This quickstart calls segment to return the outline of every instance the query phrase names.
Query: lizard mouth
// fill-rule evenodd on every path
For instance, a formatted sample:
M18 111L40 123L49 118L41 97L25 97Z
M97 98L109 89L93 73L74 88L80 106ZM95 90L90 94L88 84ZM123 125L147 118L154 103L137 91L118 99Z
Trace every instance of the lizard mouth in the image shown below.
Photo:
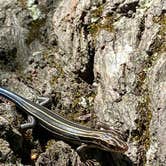
M121 136L119 139L118 135L111 135L108 133L103 133L101 141L101 144L106 151L114 152L118 152L123 153L128 150L128 146L127 146L126 142L124 142L121 138Z

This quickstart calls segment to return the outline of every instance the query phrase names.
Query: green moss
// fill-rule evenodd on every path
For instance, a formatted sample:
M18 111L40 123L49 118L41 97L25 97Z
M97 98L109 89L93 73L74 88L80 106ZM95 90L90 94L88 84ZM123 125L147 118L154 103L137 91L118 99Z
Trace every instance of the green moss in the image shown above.
M101 21L93 23L88 26L88 31L91 35L95 37L100 31L101 30L103 29L109 32L113 32L114 29L112 23L113 25L113 22L112 17L107 18L106 16L105 21L101 22Z
M139 163L145 164L146 162L146 153L150 146L150 132L149 130L150 124L152 117L152 113L150 107L150 100L149 95L148 93L143 95L141 99L143 99L142 100L138 102L138 105L136 109L139 116L138 121L136 121L137 133L136 138L135 136L135 141L139 142L138 143L139 155Z
M138 105L137 106L136 110L138 115L138 119L135 122L136 126L136 130L134 134L133 135L132 141L137 141L138 145L139 155L138 153L139 158L138 161L143 164L147 163L146 162L146 153L150 146L150 131L149 131L151 119L152 119L152 110L150 106L151 101L149 96L150 96L148 88L147 75L148 68L151 67L152 63L152 59L148 58L147 59L142 67L144 69L139 73L137 75L137 82L135 90L135 92L139 97Z
M93 23L88 26L88 31L92 36L96 36L96 35L99 30L99 25L95 23Z
M39 20L41 19L33 21L32 21L29 26L29 32L27 37L27 41L26 41L28 45L33 41L33 40L38 39L40 40L41 38L41 34L40 29L43 25L44 27L45 21L45 19L43 19Z
M152 117L152 113L153 109L152 110L151 105L150 92L148 87L149 79L149 78L147 74L149 70L154 64L157 58L156 59L155 54L153 54L148 56L146 55L139 55L140 59L137 60L140 64L140 68L143 69L138 73L136 75L136 85L134 91L135 95L138 96L138 103L136 108L136 112L138 117L135 121L136 129L132 134L132 138L131 141L137 142L138 154L138 159L139 164L144 165L146 164L146 156L147 152L150 147L151 141L150 129L150 125ZM141 58L142 59L145 59L141 61L142 62L139 62ZM146 56L146 60L145 58Z
M62 67L57 63L56 63L52 66L56 69L56 73L54 76L53 74L50 80L50 84L54 87L58 82L58 79L61 78L61 80L64 76L64 71Z
M156 23L160 25L160 29L158 35L158 39L156 43L154 44L156 44L155 51L156 52L162 54L160 53L166 52L166 41L165 37L166 27L166 14L162 14L162 15L157 17L153 17L154 24L155 23Z
M99 7L91 11L91 17L94 18L98 18L102 15L104 7L105 6L101 5Z
M92 11L91 12L91 19L94 21L88 25L87 29L90 34L94 37L96 37L96 36L100 31L101 30L103 29L107 31L112 32L114 30L113 26L113 22L114 20L112 15L102 16L103 11L104 7L103 5L100 6L96 9Z
M93 122L93 120L91 119L86 121L82 121L78 120L80 116L85 115L91 113L93 113L94 107L93 108L94 99L96 95L93 89L84 82L80 80L77 83L78 79L79 78L75 79L76 75L73 74L68 72L66 73L64 70L64 66L63 62L59 59L55 58L55 54L56 50L50 50L43 53L44 62L45 61L47 61L47 65L51 68L55 68L55 74L52 74L50 80L51 87L55 87L55 91L55 95L53 103L56 103L56 114L57 112L61 115L69 120L81 123L81 124L90 126ZM82 100L82 98L84 98L86 102L86 107L85 107L80 104ZM67 100L66 99L70 102L66 104L63 102ZM58 92L57 93L56 88L58 89L60 88L60 92L59 89Z
M144 96L141 99L138 103L138 105L136 109L138 114L139 114L139 119L136 123L137 128L139 132L138 131L139 135L138 140L141 145L143 144L145 148L145 150L148 150L149 148L150 142L149 135L150 137L149 132L150 134L149 129L149 127L152 116L152 113L150 107L150 99L148 95L148 94Z

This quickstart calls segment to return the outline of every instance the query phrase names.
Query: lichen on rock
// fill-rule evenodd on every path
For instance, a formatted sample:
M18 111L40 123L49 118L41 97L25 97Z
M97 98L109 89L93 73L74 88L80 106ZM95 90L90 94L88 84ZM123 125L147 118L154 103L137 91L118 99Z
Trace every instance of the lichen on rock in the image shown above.
M164 90L166 86L165 81L166 76L165 69L165 56L166 4L166 0L112 0L79 0L59 0L55 1L45 0L29 1L21 0L17 1L5 0L0 0L0 85L6 86L26 98L33 100L39 96L48 96L53 100L49 109L73 121L93 127L96 127L96 120L101 121L116 129L121 131L125 134L129 149L124 155L115 154L111 154L90 150L90 156L91 162L97 156L97 163L101 165L104 160L108 166L110 161L112 165L145 165L149 166L162 165L166 165L165 152L165 104L166 95ZM61 142L56 142L51 146L45 149L45 153L42 148L52 137L47 133L48 137L41 141L42 135L36 135L30 130L30 138L26 142L27 149L23 148L23 152L27 151L28 161L21 155L21 162L25 164L33 163L46 163L52 162L58 164L74 163L73 159L79 162L81 160L75 150L68 145ZM0 122L2 144L9 148L10 141L5 137L7 133L14 134L18 140L24 138L24 133L21 135L16 132L17 127L22 121L26 121L24 115L18 114L17 109L14 109L15 115L6 109L5 114L0 113L3 118ZM30 153L31 149L37 150L39 157L36 162L30 160ZM14 151L15 147L11 147L12 154L17 152ZM14 117L18 116L19 118L15 122ZM58 157L62 155L62 160Z

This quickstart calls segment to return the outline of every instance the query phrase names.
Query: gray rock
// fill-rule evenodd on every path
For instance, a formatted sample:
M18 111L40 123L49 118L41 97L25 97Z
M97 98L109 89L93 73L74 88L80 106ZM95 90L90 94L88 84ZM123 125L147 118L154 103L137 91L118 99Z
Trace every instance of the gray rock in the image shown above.
M17 118L18 118L16 113L14 113L15 109L16 108L8 104L0 104L0 138L5 141L7 141L10 145L10 150L12 151L19 152L23 145L23 140L22 136L18 130L11 125L18 122ZM13 156L9 161L13 162L12 159L13 161L14 154L10 155ZM7 158L4 158L4 160L6 159L7 161Z
M0 3L0 11L1 19L0 19L3 24L1 24L0 29L0 54L1 60L5 60L7 57L11 59L11 61L16 60L14 61L21 62L24 60L27 55L29 51L27 46L25 43L26 36L28 31L27 30L26 28L22 27L23 21L28 15L29 15L27 11L22 12L22 9L19 7L15 7L18 5L17 1L4 1L2 0ZM25 56L20 59L15 59L15 58L20 56L21 57L20 55L24 55ZM17 66L10 65L14 68Z
M4 118L0 116L0 162L2 162L2 164L12 163L13 165L17 163L20 163L20 159L16 157L15 152L14 154L13 150L18 152L22 147L22 139L19 133L13 128L12 130L11 128L8 121Z
M149 92L147 72L153 68L153 63L156 63L151 54L155 56L156 48L159 47L158 42L158 34L161 30L161 24L152 20L156 16L160 16L163 10L163 1L159 1L154 3L145 3L144 6L137 6L140 1L121 1L114 3L107 3L103 5L102 9L98 9L102 16L107 16L107 13L116 9L118 13L120 13L119 17L116 21L116 15L111 17L115 17L112 23L112 31L110 31L100 24L96 22L96 27L97 31L92 35L95 35L95 57L94 66L95 78L99 78L98 89L95 105L95 109L101 121L105 120L112 126L126 130L129 130L129 137L133 142L128 143L131 148L128 153L134 162L137 162L144 165L146 161L146 152L149 156L149 151L147 151L151 138L149 134L151 117L153 111L149 100L150 96ZM63 4L62 10L66 12L58 18L58 11L54 14L55 26L55 33L62 34L63 38L58 37L59 46L64 49L65 52L69 51L69 55L72 51L72 42L69 42L69 36L76 32L72 32L72 25L67 21L62 23L71 27L68 31L63 31L59 19L64 18L67 14L66 6ZM123 17L126 10L135 12L134 18ZM79 2L76 7L76 14L79 7ZM83 5L81 10L79 8L79 13L84 7ZM149 6L149 9L146 13L145 11ZM101 24L105 21L101 20ZM144 130L141 126L145 126ZM87 6L90 4L87 1ZM77 17L77 14L74 19L74 21ZM87 15L88 11L84 14ZM88 22L86 23L90 24L92 23ZM90 27L94 29L94 26ZM76 38L79 38L78 34ZM98 11L93 9L93 11Z
M2 139L0 139L0 161L5 161L9 155L11 152L12 154L12 151L9 146L9 143L6 141Z
M158 103L162 103L162 112L166 111L165 108L165 92L159 93L160 89L165 89L165 85L162 83L161 87L159 88L159 82L156 83L158 90L152 93L157 93L158 97L152 97L150 89L154 91L155 87L151 85L151 80L155 77L152 75L148 76L148 72L153 70L153 64L159 62L161 66L164 62L164 57L162 60L156 59L162 54L155 49L160 46L156 43L160 42L157 34L162 33L163 26L161 22L154 22L153 18L162 14L162 6L163 1L159 1L153 4L152 2L150 9L146 12L147 16L145 19L144 13L140 13L141 9L137 8L134 18L129 18L121 17L116 21L114 23L114 28L117 33L112 32L112 33L102 30L98 34L96 38L97 40L94 69L96 78L99 74L100 81L98 85L98 90L95 107L101 121L104 119L112 126L123 128L130 131L130 138L128 155L131 157L134 163L138 163L142 165L147 164L152 165L152 160L154 165L160 163L164 165L165 159L164 145L162 150L158 147L158 141L163 145L164 130L159 125L155 125L156 121L158 122L157 117L164 117L164 113L160 114L157 108L154 107L154 99ZM158 66L156 70L160 70L163 74L157 73L157 75L163 79L165 79L165 68L162 69ZM157 138L159 130L163 137ZM153 128L158 128L153 132L149 133ZM159 36L162 38L161 42L165 42L164 37ZM158 155L156 158L156 153L162 153L163 155ZM152 88L149 89L149 84ZM163 101L159 98L163 98ZM164 15L160 17L165 17ZM156 111L158 116L156 116Z
M147 153L148 163L150 165L156 166L159 162L161 166L166 164L166 145L165 140L166 136L165 132L166 128L165 124L166 114L166 104L165 106L166 100L166 93L164 90L166 86L166 54L164 53L162 54L161 54L159 58L150 71L148 75L149 79L149 87L151 94L151 107L153 110L153 114L151 123L150 128L151 138L151 142L150 147Z
M81 165L81 162L79 157L77 153L68 145L61 141L55 142L55 141L50 144L45 153L40 154L40 155L36 163L36 166L47 165L56 165L60 166L69 165L73 166L77 165Z
M1 130L0 136L3 137L6 133L6 131L8 131L10 127L10 125L8 121L4 118L1 116L0 117L0 132Z
M11 8L12 5L17 2L16 0L12 1L14 0L1 0L0 3L1 8L7 8L5 9L10 8Z
M57 112L62 113L65 117L69 117L73 120L77 114L82 115L89 113L95 112L99 120L105 122L112 127L116 128L126 133L129 149L123 157L131 160L132 164L149 166L154 165L166 165L165 136L165 114L166 110L165 101L166 97L165 92L165 20L165 0L158 0L154 1L144 0L110 0L100 1L71 0L67 1L63 0L54 1L39 0L37 7L42 12L46 9L51 10L47 13L41 13L45 19L41 21L38 16L36 22L32 19L28 9L24 5L24 9L20 7L16 1L0 1L0 23L5 26L0 26L0 76L1 84L6 85L12 89L13 85L16 91L24 96L33 99L39 92L44 95L52 95L54 106ZM47 157L51 152L53 161L58 163L61 161L53 157L57 155L62 156L64 163L68 163L66 158L70 156L59 147L56 153L50 148L40 156L37 163L46 162L51 162ZM115 160L112 165L125 165L125 161ZM0 126L10 125L3 119ZM97 88L96 97L94 93L93 85ZM76 155L73 151L69 149L69 154ZM15 71L16 66L21 68L22 70Z
M65 62L68 63L68 70L70 70L76 72L86 73L86 65L88 65L88 59L90 59L91 50L90 46L91 44L84 28L85 27L81 27L81 20L79 19L86 20L86 16L88 12L88 10L90 6L90 1L86 1L86 3L85 4L83 0L78 3L77 1L71 1L65 2L67 1L62 1L54 14L53 20L54 28L54 33L56 34L57 38L58 47L64 51L65 55ZM85 12L81 17L80 12ZM83 56L86 55L88 56Z

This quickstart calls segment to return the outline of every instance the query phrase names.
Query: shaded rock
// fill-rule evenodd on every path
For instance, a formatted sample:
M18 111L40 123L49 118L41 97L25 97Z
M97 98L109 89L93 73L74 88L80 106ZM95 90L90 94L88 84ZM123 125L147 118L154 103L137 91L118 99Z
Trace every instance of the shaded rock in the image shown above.
M0 129L1 133L0 134L0 138L2 138L6 140L10 143L10 145L13 150L14 151L18 153L22 147L23 140L22 136L16 129L11 127L8 121L2 117L0 117L1 122L0 125Z
M14 129L11 129L10 125L9 127L9 122L4 118L0 116L0 162L5 163L11 163L15 164L16 163L20 163L20 159L16 157L14 151L17 151L21 149L22 147L22 138L18 132Z
M1 133L0 131L0 137L4 137L2 136L6 135L6 132L9 131L10 127L10 125L8 121L4 118L0 116L0 129Z
M55 142L56 141L52 142L46 150L46 152L41 154L40 155L35 165L37 166L51 165L56 165L60 166L69 165L76 166L81 165L81 162L79 157L77 153L68 145L61 141Z
M48 1L42 0L33 2L31 6L35 6L41 12L38 16L43 16L41 20L37 16L35 21L27 7L27 6L20 7L18 1L0 1L0 23L5 26L0 26L0 70L0 79L2 84L15 89L18 93L22 92L23 96L33 98L38 94L53 96L53 108L63 115L73 120L78 115L91 114L94 110L99 120L126 133L129 146L129 150L125 155L131 159L134 165L165 165L165 115L165 43L165 7L165 0L148 1L140 0L99 0L87 1L83 0L55 1ZM44 162L49 163L48 153L55 154L52 149L45 152L38 162ZM60 150L60 157L64 153L63 159L67 164L68 151ZM3 119L1 126L9 126ZM97 89L97 95L95 96L94 89L93 84ZM119 164L119 158L118 161L111 165ZM61 161L53 157L56 162ZM51 9L48 13L43 11ZM19 67L24 69L16 71ZM73 154L72 149L68 152ZM126 164L122 161L121 166Z
M17 1L1 1L0 8L1 22L3 22L0 27L0 56L2 61L6 63L12 64L12 63L9 62L12 61L20 62L27 56L29 51L27 45L26 47L25 41L26 37L27 29L22 26L24 24L23 20L29 15L28 12L23 11L20 7L15 7L19 4L18 3ZM15 58L21 56L19 55L24 55L25 57L20 59L17 59ZM13 69L17 66L15 63L15 66L11 65L11 69L15 70ZM6 61L8 60L6 59L10 59L10 61Z
M85 4L83 0L78 3L77 1L68 1L66 4L66 1L62 1L54 14L53 20L54 28L54 33L56 34L57 38L57 44L60 49L64 52L64 61L68 64L67 66L68 70L72 71L79 74L80 77L84 80L89 83L93 83L93 63L94 51L93 44L89 37L90 37L87 32L87 28L89 21L89 16L90 12L87 10L90 9L91 2L87 0Z
M2 139L0 139L0 161L5 161L9 156L11 152L12 154L12 151L9 146L9 143L6 141Z
M14 152L19 153L19 152L22 148L23 140L21 133L15 128L16 126L13 127L12 124L14 125L14 123L17 124L17 115L15 111L15 107L10 106L12 105L6 104L1 104L0 107L0 138L7 141L10 145L10 147Z

